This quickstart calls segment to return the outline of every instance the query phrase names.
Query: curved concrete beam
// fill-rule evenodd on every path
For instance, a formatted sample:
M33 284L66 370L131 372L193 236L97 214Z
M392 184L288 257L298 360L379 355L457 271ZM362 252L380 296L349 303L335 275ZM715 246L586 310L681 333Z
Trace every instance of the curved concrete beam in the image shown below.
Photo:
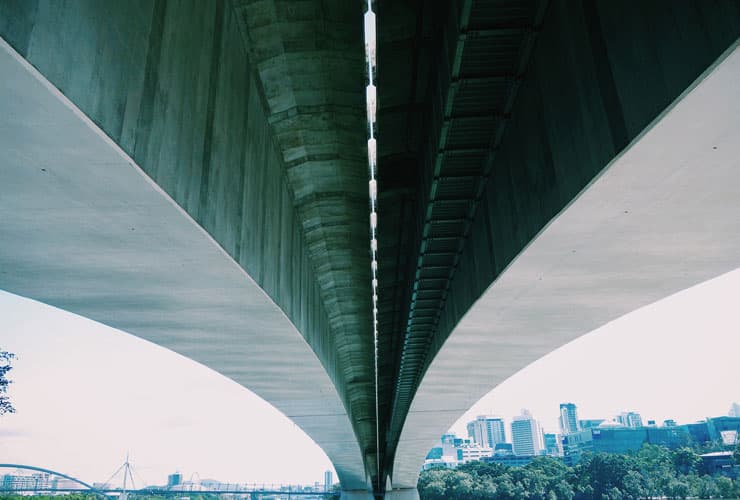
M393 488L414 488L426 453L459 416L496 385L545 354L602 325L636 309L740 266L740 222L737 189L740 181L740 53L737 41L696 83L649 127L567 208L537 236L464 316L433 360L417 392L404 426L393 468ZM471 237L485 233L474 229Z
M330 332L338 353L335 366L327 366L350 415L370 472L375 470L376 427L370 281L367 143L364 92L363 4L344 0L312 0L299 2L280 0L254 2L231 0L263 95L267 116L282 158L297 213L304 230L307 246L329 320Z
M0 288L94 319L164 346L220 372L258 394L289 417L320 445L334 464L344 487L367 490L363 460L348 416L332 382L313 350L283 311L253 278L91 121L0 38L0 199ZM276 220L289 220L293 208L286 193L278 193L278 198L262 197L263 210L272 210ZM297 265L291 270L304 286L311 286L305 269ZM286 228L295 232L294 246L301 240L300 228ZM303 315L321 314L319 306Z

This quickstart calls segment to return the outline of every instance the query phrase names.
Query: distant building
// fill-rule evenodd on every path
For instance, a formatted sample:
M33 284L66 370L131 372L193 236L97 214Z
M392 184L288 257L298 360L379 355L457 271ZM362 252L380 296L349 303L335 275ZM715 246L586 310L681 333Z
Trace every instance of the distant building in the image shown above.
M651 428L646 428L647 434L647 442L651 444L664 446L671 449L674 449L685 446L690 446L692 443L692 437L687 426L672 425L663 427Z
M182 482L182 474L178 473L176 473L168 475L167 483L167 487L170 488L181 484Z
M714 452L701 455L704 470L708 473L712 475L720 474L728 477L732 479L736 479L740 478L740 464L736 464L733 455L733 451L724 451L722 452Z
M589 429L567 435L562 436L561 440L563 452L563 459L566 464L570 466L574 466L580 461L582 454L593 450L593 440L592 429Z
M324 491L330 491L333 485L333 475L332 471L325 471L324 476Z
M470 439L464 439L458 438L455 434L449 433L443 435L440 440L441 446L437 446L432 448L427 455L423 469L438 467L452 468L465 461L476 460L483 456L487 456L492 454L492 449L480 447Z
M606 426L592 429L593 452L618 453L625 453L639 450L647 440L647 432L646 428L642 428L636 429L623 427Z
M560 415L559 422L562 435L563 434L568 434L580 431L581 430L577 416L577 408L575 404L571 403L560 403Z
M459 438L454 434L444 434L441 439L442 449L442 456L448 456L456 458L457 454L457 448L463 445L466 441L470 441Z
M497 443L493 449L494 455L514 455L513 449L513 445L510 443Z
M557 457L562 457L563 455L562 444L561 439L561 435L557 434L544 433L543 436L544 439L545 453L550 456Z
M689 434L691 442L694 444L702 444L711 441L708 425L706 421L689 424L684 426Z
M427 459L422 466L422 470L426 470L438 468L443 468L452 469L457 466L457 461L452 458L454 457L444 457L437 459Z
M673 419L666 419L665 421L664 419L663 426L666 427L676 427L677 425L676 421Z
M528 410L522 410L521 415L514 417L511 423L511 432L513 448L515 455L522 456L533 456L543 454L545 449L543 435L539 423L532 416Z
M631 428L636 428L643 427L642 419L640 414L636 412L623 412L617 417L617 421L626 427Z
M496 463L504 465L513 467L524 466L530 463L536 457L531 456L503 455L496 455L489 457L485 457L481 460L486 463Z
M592 428L597 427L605 421L604 419L586 419L584 420L579 420L579 425L581 430L584 430Z
M720 441L727 446L735 446L740 440L740 417L724 416L718 417L708 418L707 422L709 434L712 441Z
M485 457L491 457L494 451L490 448L481 446L478 444L469 442L457 448L457 454L456 456L458 463L466 463L472 461L478 461Z
M56 480L54 476L49 473L42 472L28 475L17 475L7 474L2 476L2 489L11 490L24 490L47 489L51 489L55 487Z
M740 406L737 402L733 402L728 413L728 416L733 417L740 417Z
M482 415L467 424L467 432L469 437L476 443L484 447L493 449L497 443L501 443L506 442L504 420L498 417Z

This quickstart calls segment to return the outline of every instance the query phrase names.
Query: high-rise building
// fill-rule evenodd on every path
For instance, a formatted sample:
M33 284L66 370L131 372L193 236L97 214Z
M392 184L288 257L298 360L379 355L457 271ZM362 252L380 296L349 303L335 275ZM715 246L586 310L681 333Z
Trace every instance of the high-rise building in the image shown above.
M170 488L174 486L180 485L182 482L182 474L178 472L176 472L176 473L168 475L167 483L167 487Z
M331 489L333 485L333 475L332 471L326 470L324 476L324 491L331 491Z
M523 456L538 455L542 454L545 450L543 435L540 425L532 416L528 410L522 410L521 415L514 417L511 423L511 432L513 447L515 455Z
M571 403L560 403L560 427L562 434L566 435L572 433L581 431L577 414L577 408L575 404Z
M740 406L737 402L733 402L728 413L728 416L733 417L740 417Z
M632 428L636 428L643 427L642 419L640 414L636 412L623 412L615 419L620 423L626 427Z
M493 449L497 443L501 443L506 442L504 422L500 417L482 415L467 424L467 431L468 435L473 441L481 446Z
M543 433L543 435L546 454L550 456L559 457L563 457L562 440L562 436L558 434Z

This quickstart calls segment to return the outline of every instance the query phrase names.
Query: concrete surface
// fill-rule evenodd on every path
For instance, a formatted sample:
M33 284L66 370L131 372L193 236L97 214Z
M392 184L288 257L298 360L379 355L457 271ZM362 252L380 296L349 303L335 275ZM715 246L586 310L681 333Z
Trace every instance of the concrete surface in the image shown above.
M544 230L475 303L456 326L427 371L408 415L394 461L393 487L414 487L426 453L458 418L492 388L543 355L588 332L638 308L740 267L740 203L737 190L740 182L740 51L737 42L723 57L723 61L609 166L607 170Z
M348 411L368 467L374 470L375 424L369 282L367 184L362 26L363 4L334 0L244 2L240 0L137 0L130 2L99 1L1 0L0 5L0 34L104 131L244 268L285 312L318 355Z
M359 488L366 487L364 464L349 418L329 376L306 340L260 285L124 153L91 122L0 39L0 152L0 213L0 288L50 304L104 323L162 345L214 369L249 388L290 417L316 441L331 458L343 483ZM292 275L308 289L311 283L296 264ZM296 260L300 255L300 229L295 227L294 245Z
M518 0L510 10L494 0L399 1L379 3L380 419L376 419L371 325L361 3L340 0L0 0L0 34L52 87L18 83L27 80L21 62L3 55L0 287L104 322L178 350L248 386L295 420L330 454L345 489L367 491L369 477L377 492L392 471L395 486L414 488L419 464L444 422L450 423L481 395L538 355L633 308L719 273L730 266L737 227L727 220L736 207L726 197L732 183L716 179L728 165L719 165L702 177L688 167L678 170L667 167L686 158L707 160L721 156L732 141L720 135L713 120L678 143L669 135L644 137L630 153L638 167L587 206L546 255L520 272L511 271L527 258L523 254L506 275L500 275L540 231L740 34L740 6L732 0L618 3ZM422 243L439 183L440 147L474 145L482 161L471 171L449 175L450 197L462 197L470 205L438 226L442 232L459 223L452 263L427 265ZM412 361L402 355L414 291L422 269L440 283L431 318L413 342L426 350ZM467 339L464 315L483 294L499 290L488 309L514 315ZM490 125L458 128L446 114L452 84L480 92L466 95L467 108L492 116L472 116ZM542 267L557 259L561 278L553 289L539 291ZM562 329L541 337L539 317L562 320ZM703 123L708 115L704 107L686 115L685 124ZM494 92L475 78L493 75L501 88ZM708 141L719 140L714 156L701 158ZM502 110L486 100L501 90ZM70 117L66 97L78 108ZM493 376L481 380L484 365Z

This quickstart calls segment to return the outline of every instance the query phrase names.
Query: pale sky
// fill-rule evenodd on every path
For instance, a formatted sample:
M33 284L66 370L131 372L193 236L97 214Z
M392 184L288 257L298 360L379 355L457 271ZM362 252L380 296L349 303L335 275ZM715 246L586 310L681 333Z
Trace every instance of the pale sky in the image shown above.
M623 411L638 411L646 424L648 418L660 422L671 417L680 423L689 423L711 416L726 415L733 401L740 400L740 268L721 276L685 290L619 318L541 358L510 378L484 397L454 425L452 430L462 436L466 436L465 423L480 414L496 414L509 420L525 407L538 419L546 432L558 432L559 404L564 401L577 404L579 418L610 418Z
M233 482L323 482L323 472L332 466L321 450L292 422L246 389L207 368L153 344L87 319L0 291L0 349L16 352L10 395L19 412L0 418L0 461L48 467L90 482L106 480L129 453L140 483L163 484L168 473L180 471L186 480L193 475ZM463 436L465 422L478 414L498 414L508 418L528 407L548 431L557 431L558 403L568 401L578 404L580 418L609 417L623 410L638 410L645 419L690 421L726 413L732 401L740 401L740 268L623 317L533 363L488 394L452 428Z

